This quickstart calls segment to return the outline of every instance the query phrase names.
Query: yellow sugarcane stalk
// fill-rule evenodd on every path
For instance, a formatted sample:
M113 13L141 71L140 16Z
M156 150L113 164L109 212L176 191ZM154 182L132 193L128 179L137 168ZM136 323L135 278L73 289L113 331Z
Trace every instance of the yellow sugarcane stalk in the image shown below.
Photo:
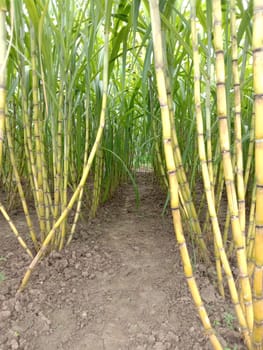
M197 129L198 141L198 150L201 166L204 185L206 196L210 198L207 199L209 203L214 202L214 194L212 190L210 173L208 167L205 147L204 134L203 120L201 107L200 76L200 61L198 49L198 42L196 24L196 0L191 0L191 29L192 37L193 53L194 75L194 92L195 112ZM221 295L224 296L224 291L220 257L215 237L215 252L216 266L218 281L218 287ZM209 213L211 214L214 208L212 210L211 207Z
M33 259L33 255L31 251L28 247L24 240L23 239L20 235L15 225L9 216L2 203L0 203L0 211L6 220L11 229L15 235L17 239L20 244L25 250L29 256Z
M101 184L103 172L103 152L100 146L97 152L95 163L94 177L94 181L92 199L91 207L90 212L90 216L91 218L95 217L99 205L101 189Z
M236 165L237 190L239 211L239 215L240 225L244 241L244 247L245 245L245 227L246 223L245 212L245 191L243 171L243 159L242 144L241 121L241 102L240 83L238 65L238 48L237 41L236 18L236 11L235 0L231 0L230 5L231 36L232 60L233 81L234 85L234 99L235 129L235 143Z
M63 101L63 93L62 84L60 78L59 87L59 101L58 108L57 125L53 129L58 131L54 134L53 139L54 144L53 151L54 165L53 163L54 181L54 216L53 218L55 223L59 215L62 192L61 190L62 168L61 164L62 158L62 127L63 119L62 115Z
M222 21L221 0L213 0L213 11L214 43L216 58L216 73L217 107L217 112L219 125L220 145L223 161L224 174L227 196L231 219L231 223L237 258L238 265L240 273L239 275L240 281L240 292L242 296L241 300L243 301L245 309L248 328L250 332L252 331L254 318L253 313L251 288L248 273L245 242L241 228L239 217L239 211L237 197L234 180L234 175L230 150L226 97L225 76L224 56L222 30Z
M252 192L250 209L248 227L247 242L247 255L248 261L252 260L253 258L252 254L254 246L255 238L255 220L256 200L256 182L254 182Z
M202 232L198 217L193 200L191 193L189 184L186 175L182 161L181 153L178 142L177 134L175 129L174 116L173 104L172 97L170 80L167 69L165 72L167 99L170 119L172 140L174 155L175 164L176 168L178 181L179 185L179 193L182 204L186 214L190 223L190 226L194 234L193 237L197 242L200 248L202 257L206 263L210 264L209 254ZM164 58L165 62L167 62L166 55Z
M6 131L9 149L10 157L15 179L17 186L18 190L25 216L29 231L32 240L34 244L35 250L38 251L38 243L34 228L33 229L33 225L29 212L28 207L22 186L19 174L17 169L14 152L13 143L11 135L11 133L9 121L9 117L7 115L6 120Z
M170 120L170 115L167 95L165 73L165 67L163 53L163 47L161 29L161 25L159 7L159 0L149 0L150 7L153 43L154 50L155 68L157 84L159 100L161 109L163 136L164 150L169 182L171 207L176 236L179 246L184 268L184 270L190 290L199 314L200 318L213 346L215 350L223 349L215 334L210 322L204 306L196 283L193 274L191 263L186 244L183 232L179 207L179 192L178 183L176 175L176 168L174 158L172 135L172 130Z
M7 56L6 33L6 22L5 24L6 17L6 13L7 9L5 0L1 0L0 3L0 169L2 165L3 143L4 137L5 113L6 95L6 72Z
M41 137L40 133L42 132L41 128L41 124L39 119L39 107L38 84L37 69L36 46L35 30L32 24L31 29L31 53L32 75L32 87L33 109L33 117L34 129L33 136L35 140L36 167L37 192L38 206L39 221L40 227L41 241L43 242L45 237L46 231L45 208L44 194L43 181L43 174L42 170L44 158L43 157L41 143Z
M249 134L250 136L248 150L247 160L244 179L245 190L247 189L252 165L253 164L254 146L254 137L255 119L255 114L253 110L251 121L250 132Z
M46 237L39 251L32 261L25 274L21 284L19 288L18 293L22 291L26 286L33 270L47 249L50 243L54 236L56 231L67 217L77 199L78 199L81 192L85 184L91 168L94 159L101 141L105 124L107 103L108 87L109 63L109 38L110 22L109 15L105 25L104 38L104 53L103 76L103 87L102 102L99 125L96 137L92 148L90 153L86 164L83 170L83 173L79 183L68 204L59 217ZM112 4L112 0L107 0L106 11L110 9Z
M256 200L255 233L254 254L255 264L253 280L253 306L254 312L253 343L254 350L263 350L263 0L254 0L253 40L252 38L253 54L253 68L254 100L255 122L255 165L256 187Z
M89 91L87 91L86 102L85 125L86 128L85 133L85 141L84 158L84 162L83 160L84 165L86 164L88 156L89 144L89 102L90 101L89 96ZM73 223L71 229L66 245L69 245L74 235L77 223L80 216L82 202L84 191L83 187L80 192L77 204L76 213L75 212Z
M152 84L153 86L152 77L150 76L148 77L149 87L149 102L150 110L152 117L152 124L154 140L154 145L156 160L158 172L160 173L161 178L161 182L165 189L167 189L169 185L168 184L167 178L164 167L160 150L158 139L157 129L156 124L156 120L154 117L154 108L153 95L153 91Z

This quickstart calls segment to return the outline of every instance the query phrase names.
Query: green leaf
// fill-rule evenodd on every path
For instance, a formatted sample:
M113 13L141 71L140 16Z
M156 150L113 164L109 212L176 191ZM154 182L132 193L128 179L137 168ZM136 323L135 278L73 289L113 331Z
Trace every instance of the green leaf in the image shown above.
M37 31L39 22L39 17L38 10L37 10L35 2L32 0L25 0L24 2L26 6L28 12L31 20L34 26L36 31Z
M0 272L0 282L4 281L6 278L5 274L2 272Z

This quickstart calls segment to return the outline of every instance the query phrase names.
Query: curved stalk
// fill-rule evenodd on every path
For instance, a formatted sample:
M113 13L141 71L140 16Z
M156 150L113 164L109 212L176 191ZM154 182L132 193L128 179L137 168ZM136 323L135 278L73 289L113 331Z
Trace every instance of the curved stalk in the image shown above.
M222 30L222 23L221 0L213 0L213 13L214 17L213 21L214 29L214 43L216 58L215 69L216 67L216 80L217 102L217 111L219 127L220 146L223 160L224 175L229 209L230 210L232 231L236 249L237 260L240 273L239 274L242 298L245 306L247 325L250 333L252 331L254 318L253 313L251 288L249 280L246 255L246 249L243 235L240 224L237 197L234 181L234 175L231 156L230 155L230 147L228 121L226 96L225 75L224 56Z
M65 208L56 222L46 237L39 251L35 257L32 261L25 274L21 284L19 288L18 292L21 292L26 286L33 270L47 249L56 231L67 217L74 204L79 197L79 195L85 184L88 176L95 156L99 147L102 137L105 124L107 103L108 87L109 58L109 41L110 19L111 10L112 4L112 0L108 0L106 3L106 12L105 17L106 19L104 35L104 54L103 77L103 91L101 111L100 117L100 121L95 141L92 148L88 158L87 163L84 168L82 176L80 181L66 208Z
M200 317L209 338L215 349L221 350L223 349L216 336L210 322L193 275L190 259L183 232L179 207L179 198L178 183L176 173L176 168L174 158L172 138L172 128L170 118L166 86L165 70L165 66L163 54L163 48L159 7L159 0L150 0L150 9L152 29L153 44L154 50L155 68L160 107L161 107L161 112L163 132L163 138L165 157L167 168L169 182L171 207L176 237L178 242L187 282Z

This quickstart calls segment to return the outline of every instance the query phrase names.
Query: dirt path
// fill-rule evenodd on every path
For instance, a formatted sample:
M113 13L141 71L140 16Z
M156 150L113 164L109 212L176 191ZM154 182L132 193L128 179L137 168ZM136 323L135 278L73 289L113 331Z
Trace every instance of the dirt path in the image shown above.
M4 273L6 279L0 283L0 350L11 349L53 350L57 349L70 350L170 350L197 350L210 349L210 345L203 333L186 285L174 236L170 217L161 217L164 199L150 175L139 176L141 205L138 211L135 207L135 195L131 185L124 185L111 201L104 206L92 222L87 223L83 220L78 229L78 233L69 248L61 253L54 253L38 266L25 292L15 301L14 294L29 260L13 238L4 239L9 230L2 218L0 223L2 230L1 239L3 243L0 247L0 272ZM198 280L208 308L217 327L232 344L239 344L238 334L222 315L229 314L228 308L209 284L208 279L199 271ZM22 227L21 218L17 217L15 222Z

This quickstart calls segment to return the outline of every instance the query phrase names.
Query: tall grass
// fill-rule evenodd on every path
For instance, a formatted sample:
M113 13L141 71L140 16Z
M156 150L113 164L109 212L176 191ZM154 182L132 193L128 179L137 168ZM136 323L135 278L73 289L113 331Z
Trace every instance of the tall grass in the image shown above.
M262 73L262 1L208 1L194 0L190 2L165 0L113 1L28 0L15 2L1 0L0 5L0 146L1 184L6 196L0 209L20 243L33 259L19 290L25 288L32 271L41 257L54 249L62 250L71 241L82 213L94 217L100 205L110 197L118 186L129 177L134 181L133 174L136 169L152 168L170 198L176 235L179 245L189 286L202 321L215 349L223 349L208 318L193 274L192 261L197 258L215 267L219 291L224 297L225 289L229 289L241 331L248 349L262 349L262 262L261 177ZM22 237L12 221L11 211L18 199L21 203L28 227L29 237ZM231 269L232 262L239 270L239 280L235 283ZM189 243L194 249L194 257L186 250ZM34 226L32 216L37 216L38 224Z

